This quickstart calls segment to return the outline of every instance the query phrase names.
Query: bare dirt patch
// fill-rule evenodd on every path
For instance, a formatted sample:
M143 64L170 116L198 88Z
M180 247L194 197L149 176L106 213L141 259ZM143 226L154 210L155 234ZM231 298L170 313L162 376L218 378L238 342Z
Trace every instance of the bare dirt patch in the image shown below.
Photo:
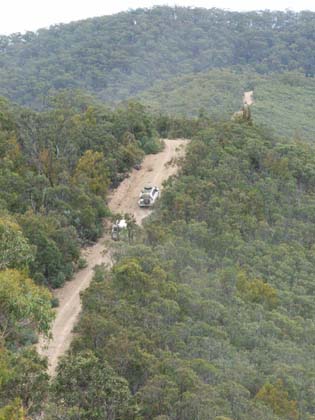
M244 92L243 103L245 106L246 104L250 106L251 105L254 103L253 96L253 91L246 91L248 92Z

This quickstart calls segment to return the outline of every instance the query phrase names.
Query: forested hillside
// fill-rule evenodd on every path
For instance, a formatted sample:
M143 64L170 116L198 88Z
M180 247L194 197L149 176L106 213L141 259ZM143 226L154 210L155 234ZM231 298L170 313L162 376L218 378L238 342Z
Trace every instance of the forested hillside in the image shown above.
M314 392L315 314L315 147L309 140L314 140L315 60L315 14L310 12L255 12L241 13L212 9L154 7L42 29L37 32L0 37L0 241L0 420L284 420L315 420ZM47 363L33 348L39 333L48 337L57 301L50 291L65 284L86 262L80 255L80 249L96 241L102 233L105 218L111 216L106 203L110 192L146 154L158 152L164 146L159 137L191 139L178 174L167 181L157 206L141 228L132 223L126 239L109 248L114 267L97 266L92 286L82 294L83 309L70 350L61 361L56 377L49 382ZM246 117L232 122L232 114L240 108L244 90L254 90L255 103Z
M101 106L89 104L84 98L76 96L70 97L62 95L54 99L54 109L48 112L38 113L24 109L13 108L5 101L1 101L0 125L1 145L0 188L0 207L2 213L19 224L32 250L29 261L30 273L37 282L55 287L62 285L73 273L74 263L78 263L80 245L96 240L102 231L102 219L108 212L106 208L106 199L108 188L122 180L129 169L143 158L144 153L156 151L160 148L152 121L139 104L130 104L126 107L113 112ZM9 267L18 263L15 259L21 257L13 255L1 255L1 268Z
M49 92L65 88L79 88L93 93L106 102L115 102L135 95L151 86L155 81L169 79L177 75L196 73L213 68L222 68L237 65L250 65L258 72L263 74L271 72L296 69L301 71L307 76L314 75L315 57L315 43L314 12L255 12L241 13L212 9L156 7L150 10L142 9L105 17L90 19L65 25L59 25L39 31L0 37L0 94L20 103L40 108L46 105L46 97Z
M110 273L98 267L92 287L83 296L83 311L72 350L60 365L47 415L49 419L71 418L90 419L111 418L115 419L246 420L314 420L313 386L315 374L313 359L315 326L314 296L315 256L314 251L315 177L315 147L299 142L276 140L262 129L247 123L213 123L202 120L203 128L191 143L180 174L167 183L159 208L145 225L143 235L132 244L118 247L115 256L116 264Z
M254 99L255 103L251 110L255 122L271 128L278 136L304 138L312 141L315 139L314 114L313 104L315 100L315 79L306 77L299 72L271 73L267 75L261 75L251 70L247 67L235 67L231 69L219 69L178 77L154 84L151 88L138 95L137 99L150 108L153 112L169 113L175 116L196 116L200 113L206 113L214 119L221 120L230 118L234 111L240 108L243 92L249 90L254 92Z
M57 304L47 289L59 287L84 265L84 261L80 256L80 247L96 240L103 231L103 218L109 214L106 203L108 189L120 182L134 164L140 162L145 153L153 153L161 149L153 118L139 104L131 103L115 111L111 111L87 98L74 94L61 94L51 99L50 110L41 113L14 106L4 99L0 99L0 420L15 420L39 414L48 392L47 362L39 357L32 345L37 339L37 333L48 334L53 316L52 306Z

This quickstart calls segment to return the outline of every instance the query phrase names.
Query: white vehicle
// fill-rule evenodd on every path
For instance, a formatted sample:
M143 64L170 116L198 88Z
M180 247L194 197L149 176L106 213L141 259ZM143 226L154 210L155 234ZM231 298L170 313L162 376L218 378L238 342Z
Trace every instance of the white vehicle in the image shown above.
M140 207L152 207L157 199L158 199L160 192L158 187L154 186L146 186L142 191L140 194L139 198L138 203Z
M114 240L119 240L122 232L127 230L127 223L125 219L120 219L122 220L116 220L116 221L112 226L111 234L111 238Z

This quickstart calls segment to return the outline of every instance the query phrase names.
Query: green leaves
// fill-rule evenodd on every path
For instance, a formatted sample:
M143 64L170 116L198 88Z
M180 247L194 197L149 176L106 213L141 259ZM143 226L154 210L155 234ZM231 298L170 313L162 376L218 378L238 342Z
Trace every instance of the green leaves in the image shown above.
M72 418L71 411L75 409L79 411L81 419L92 420L97 420L101 418L108 419L118 419L125 420L133 418L134 408L131 403L130 394L126 380L116 375L112 368L104 361L99 360L92 352L86 352L73 356L70 355L64 358L61 362L58 369L58 375L53 386L55 390L57 409L55 414L48 418L53 419L57 418L58 413L64 409L69 413L67 418Z
M7 268L27 268L30 263L34 260L34 251L25 237L24 237L20 227L8 216L2 216L0 219L0 270L3 270Z
M157 152L160 147L152 116L138 103L129 103L114 111L97 103L94 99L77 91L65 91L47 99L51 108L46 112L38 112L17 108L4 101L0 101L0 209L4 215L0 217L0 269L9 268L27 268L36 282L53 287L60 287L74 272L79 255L79 245L97 241L103 230L103 218L109 214L106 204L108 188L119 185L133 165L140 162L146 151ZM128 231L130 242L133 235L132 222ZM9 215L14 213L14 218Z
M43 402L47 396L48 388L47 362L39 357L35 349L30 347L36 339L36 334L49 335L51 323L54 317L54 312L51 306L51 294L47 289L37 286L23 273L16 270L0 270L0 408L0 420L24 420L24 415L38 414L42 408Z
M236 286L241 298L247 301L255 303L260 303L265 304L267 308L272 308L276 306L278 300L277 297L277 291L271 286L267 283L259 279L249 280L244 272L240 272L237 277L237 281Z
M254 399L261 401L272 408L275 414L280 416L289 420L294 420L298 419L297 402L289 399L288 392L284 388L283 383L280 379L274 385L267 383L262 387L256 395Z
M37 286L24 274L15 270L5 270L0 272L0 308L1 318L0 333L3 338L13 339L26 328L32 329L39 333L43 333L48 335L50 326L54 316L53 310L51 308L51 295L49 291L43 287Z
M36 414L40 412L44 401L47 397L48 393L48 383L49 377L46 371L47 369L47 364L46 360L40 358L34 348L25 348L14 354L10 354L8 358L8 365L10 369L10 377L6 383L2 386L0 386L0 398L1 404L5 403L11 405L14 400L22 412L28 415Z
M76 167L73 178L73 184L78 185L85 186L87 190L96 195L104 198L107 192L109 184L108 170L104 158L103 153L99 152L95 152L91 150L87 150L84 154L79 160Z
M40 108L47 105L47 95L51 90L78 89L93 93L102 100L113 103L132 97L149 88L156 82L167 80L165 85L155 84L151 92L153 106L158 100L157 91L170 110L177 109L180 114L185 113L187 104L183 99L183 86L187 88L187 95L195 111L204 105L211 110L222 103L221 91L227 99L227 104L232 102L238 106L229 105L232 114L239 106L239 99L244 88L252 89L256 76L242 77L242 82L233 83L233 73L244 73L250 65L260 74L276 71L282 73L291 69L302 70L310 80L314 74L314 61L312 53L314 48L312 21L314 17L313 12L304 12L297 15L291 12L272 12L268 11L239 13L216 9L212 10L162 7L157 7L151 10L140 9L113 16L106 16L40 30L36 33L19 34L1 38L0 56L2 65L0 89L1 93L20 103ZM214 86L200 73L215 68L222 68L233 67L232 76L215 77ZM300 88L295 78L284 74L285 83ZM185 75L185 79L178 82L173 77ZM172 90L177 82L176 102ZM39 79L37 68L41 69Z
M159 209L146 221L143 238L121 247L115 254L115 264L110 273L99 272L92 285L83 295L83 314L76 331L78 335L72 348L73 356L80 356L84 351L93 350L100 363L107 361L114 370L128 381L131 397L138 407L138 417L144 419L259 420L309 419L313 416L314 359L313 354L315 324L314 297L314 237L314 190L312 182L315 151L313 147L302 144L276 141L262 128L229 122L212 124L209 120L196 139L190 143L181 174L166 183Z
M15 399L14 401L4 407L0 408L0 420L25 420L26 418L24 415L24 411L21 405L21 403L19 399Z

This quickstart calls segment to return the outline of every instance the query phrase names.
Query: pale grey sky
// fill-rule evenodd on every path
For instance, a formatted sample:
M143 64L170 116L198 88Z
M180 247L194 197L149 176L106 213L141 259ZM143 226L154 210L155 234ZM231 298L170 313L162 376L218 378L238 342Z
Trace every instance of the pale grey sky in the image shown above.
M98 0L10 0L6 1L2 0L4 4L1 6L0 17L0 34L9 34L15 32L24 32L27 30L33 30L59 23L65 23L90 17L106 15L141 7L151 7L154 5L163 4L183 6L203 7L208 8L215 7L234 10L260 10L265 9L276 10L282 10L289 9L298 11L301 10L311 10L315 11L315 0L207 0Z

